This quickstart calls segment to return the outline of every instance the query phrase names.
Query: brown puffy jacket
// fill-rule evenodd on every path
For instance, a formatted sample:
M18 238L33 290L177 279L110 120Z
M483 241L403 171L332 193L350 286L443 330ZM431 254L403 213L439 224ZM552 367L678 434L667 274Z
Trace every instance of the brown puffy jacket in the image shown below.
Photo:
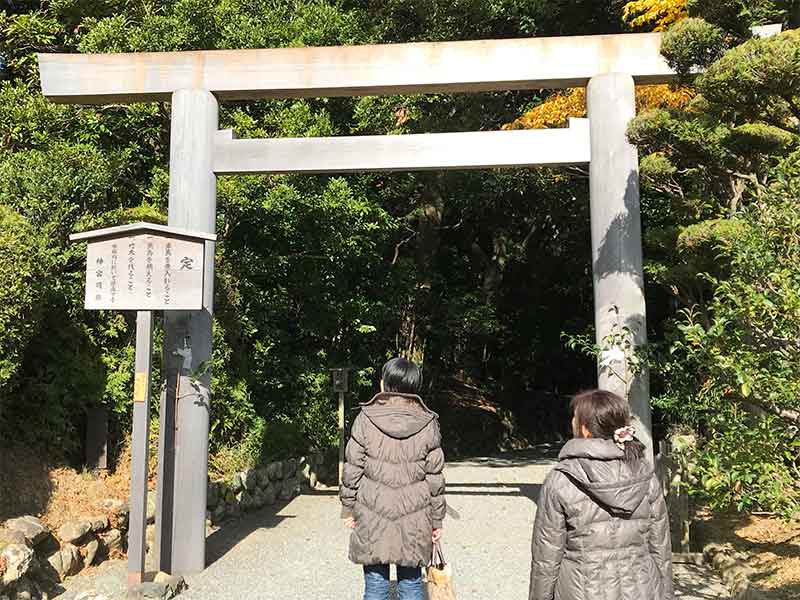
M444 493L445 484L442 472L444 465L438 416L427 408L419 396L394 393L381 393L365 404L353 423L350 440L347 446L340 498L343 505L342 518L353 517L357 524L351 536L349 555L351 561L363 565L394 564L409 567L423 566L429 561L432 550L432 529L441 527L446 509Z
M625 463L623 453L610 439L572 439L562 449L559 463L546 478L539 498L533 537L530 600L672 600L674 596L672 579L671 550L668 516L661 486L649 465L643 461L631 467Z

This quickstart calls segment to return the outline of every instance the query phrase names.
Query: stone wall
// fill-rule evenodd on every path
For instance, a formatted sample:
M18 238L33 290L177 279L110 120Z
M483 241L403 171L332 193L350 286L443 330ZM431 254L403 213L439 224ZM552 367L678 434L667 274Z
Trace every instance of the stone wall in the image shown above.
M79 520L66 522L55 531L50 531L37 517L25 516L8 520L0 528L0 600L33 600L46 597L56 585L67 577L78 573L84 568L102 561L109 557L123 557L129 516L127 504L119 500L110 498L101 503L100 510L93 516Z
M208 485L207 502L207 518L215 527L228 519L240 517L243 513L273 505L280 500L286 501L308 489L325 489L335 484L338 476L338 462L335 456L314 453L307 456L269 463L269 464L237 473L227 480L210 480Z
M91 565L96 565L108 558L125 558L129 512L128 503L111 498L103 501L94 515L65 523L55 531L49 530L42 521L32 515L16 518L0 524L0 600L35 600L48 597L60 582ZM214 529L250 511L291 499L304 491L312 489L331 489L338 481L338 456L335 451L326 454L314 453L304 457L274 462L236 474L228 480L210 480L208 486L207 525ZM149 491L147 501L147 546L153 543L155 531L156 491Z

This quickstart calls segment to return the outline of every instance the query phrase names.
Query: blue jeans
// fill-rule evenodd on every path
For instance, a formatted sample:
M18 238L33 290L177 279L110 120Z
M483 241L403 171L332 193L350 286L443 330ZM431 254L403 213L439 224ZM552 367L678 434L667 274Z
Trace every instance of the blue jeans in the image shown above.
M373 566L364 566L365 585L364 600L389 600L389 582L390 572L389 565L375 565ZM403 567L397 566L398 584L398 600L424 600L423 587L420 568Z

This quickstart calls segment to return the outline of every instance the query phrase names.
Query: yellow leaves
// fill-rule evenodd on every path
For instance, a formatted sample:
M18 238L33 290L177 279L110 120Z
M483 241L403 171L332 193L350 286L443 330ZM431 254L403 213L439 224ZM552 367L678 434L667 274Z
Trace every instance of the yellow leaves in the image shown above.
M395 120L395 126L398 127L403 125L408 122L411 118L411 114L408 108L402 107L394 112Z
M687 16L687 0L632 0L625 5L623 11L623 18L631 27L645 27L652 26L655 31L663 31L675 22Z
M562 127L567 125L569 118L580 118L586 116L586 96L584 88L576 88L554 94L541 104L533 108L511 123L505 124L501 129L536 129ZM687 16L687 0L633 0L626 3L623 10L623 18L630 25L635 27L652 26L657 31L662 31L675 22ZM694 91L686 87L674 89L666 85L647 85L636 87L636 97L637 111L655 108L678 110L685 108L695 95Z
M586 99L585 88L575 88L554 94L541 104L530 110L514 121L503 126L503 130L520 129L537 129L562 127L566 126L569 118L580 118L586 116ZM637 111L655 108L678 110L683 109L695 95L694 91L685 87L674 89L667 85L644 85L636 87L636 97Z
M565 126L569 118L582 117L586 115L586 100L584 88L577 88L554 94L543 103L533 108L511 123L504 125L502 129L537 129L559 127Z
M647 85L637 86L636 91L636 97L637 111L658 108L670 110L679 110L684 109L695 96L695 91L687 87L673 88L668 85L662 84L660 85Z

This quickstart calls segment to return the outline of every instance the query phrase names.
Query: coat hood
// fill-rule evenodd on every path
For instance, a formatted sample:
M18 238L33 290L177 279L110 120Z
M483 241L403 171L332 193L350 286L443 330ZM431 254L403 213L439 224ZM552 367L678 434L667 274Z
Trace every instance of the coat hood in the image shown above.
M647 498L653 471L644 459L639 465L631 467L624 462L624 453L610 440L590 439L571 439L564 447L559 455L560 462L555 468L566 475L581 489L614 516L629 517Z
M361 405L363 414L382 432L388 436L397 439L404 439L414 436L427 426L431 421L438 418L437 414L430 410L419 396L412 394L404 394L392 392L383 392L376 395L368 402Z

